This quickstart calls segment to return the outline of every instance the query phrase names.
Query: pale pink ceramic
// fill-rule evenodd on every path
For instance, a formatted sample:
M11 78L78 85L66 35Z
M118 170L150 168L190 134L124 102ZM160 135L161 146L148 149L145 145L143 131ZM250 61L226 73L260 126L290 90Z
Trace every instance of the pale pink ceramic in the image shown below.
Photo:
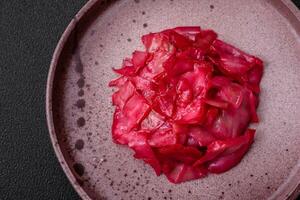
M73 19L60 40L53 57L48 78L46 107L49 130L53 145L58 158L72 185L83 199L106 199L143 200L176 199L180 200L217 199L278 199L295 198L299 191L300 175L300 12L289 0L253 0L249 1L233 0L132 0L104 1L90 0ZM227 172L219 175L210 175L205 178L176 185L170 183L164 176L156 177L152 169L141 161L132 157L133 152L127 148L113 143L111 137L111 128L113 108L111 104L112 89L107 86L109 81L116 77L110 68L120 66L123 58L130 55L133 50L142 48L140 37L144 34L178 26L194 25L215 30L223 40L263 59L265 63L265 71L261 84L262 88L261 101L258 111L261 121L257 126L255 143L239 165Z

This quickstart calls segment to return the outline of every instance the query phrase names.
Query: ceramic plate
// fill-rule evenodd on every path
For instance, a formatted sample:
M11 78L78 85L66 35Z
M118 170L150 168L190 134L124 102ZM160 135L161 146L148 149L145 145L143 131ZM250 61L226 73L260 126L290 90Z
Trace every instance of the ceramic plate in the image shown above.
M55 51L51 65L48 79L46 108L50 134L54 148L61 165L73 186L83 199L119 199L130 200L187 199L191 200L206 199L276 199L295 198L299 190L300 174L300 46L300 18L299 11L289 0L256 0L248 1L226 0L133 0L103 1L91 0L79 11L65 31ZM262 89L258 111L261 121L258 125L255 143L239 165L227 172L219 175L210 175L205 178L176 185L172 184L163 176L157 177L152 169L141 161L132 157L133 152L128 148L113 143L111 137L112 116L114 109L111 103L112 89L108 87L108 81L116 77L111 68L120 66L123 58L130 55L133 50L142 49L141 36L149 32L155 32L168 28L188 25L199 26L215 30L223 40L263 59L265 63L265 70L261 85Z

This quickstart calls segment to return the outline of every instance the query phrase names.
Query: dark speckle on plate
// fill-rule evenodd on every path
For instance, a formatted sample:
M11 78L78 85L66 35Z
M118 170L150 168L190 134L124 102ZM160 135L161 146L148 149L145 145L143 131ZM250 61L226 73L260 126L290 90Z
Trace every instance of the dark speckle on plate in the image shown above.
M77 119L77 126L79 127L83 127L85 124L85 119L82 117L81 117Z
M80 77L82 78L78 79L77 84L78 87L81 88L83 87L85 83L84 78Z
M79 99L76 103L75 105L79 108L81 109L85 107L85 100L83 99Z
M79 163L75 163L73 166L74 169L76 173L80 176L82 176L84 174L85 170L84 166L83 165Z
M78 139L75 144L75 148L78 150L82 150L84 146L84 141L82 139Z

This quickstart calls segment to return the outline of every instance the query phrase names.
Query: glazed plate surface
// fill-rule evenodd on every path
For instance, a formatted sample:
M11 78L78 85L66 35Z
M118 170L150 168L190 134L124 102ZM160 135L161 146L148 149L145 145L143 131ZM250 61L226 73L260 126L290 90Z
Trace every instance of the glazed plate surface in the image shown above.
M299 189L300 177L300 49L300 23L299 11L289 1L267 0L240 1L234 0L135 0L101 1L93 0L88 2L74 18L63 35L54 54L49 73L47 89L47 115L50 134L56 154L71 183L83 199L136 200L149 199L187 199L191 200L206 199L252 199L274 199L295 198ZM156 177L153 170L142 162L131 157L133 153L129 148L114 144L111 137L111 125L114 108L111 103L112 89L108 87L108 82L116 76L110 68L120 66L124 57L128 56L136 49L142 49L140 37L144 34L178 26L189 26L187 25L213 29L218 33L220 38L249 53L262 58L265 63L265 70L261 85L262 89L258 111L261 122L255 126L257 130L254 144L240 164L229 171L220 175L210 175L205 178L176 185L169 183L164 176Z

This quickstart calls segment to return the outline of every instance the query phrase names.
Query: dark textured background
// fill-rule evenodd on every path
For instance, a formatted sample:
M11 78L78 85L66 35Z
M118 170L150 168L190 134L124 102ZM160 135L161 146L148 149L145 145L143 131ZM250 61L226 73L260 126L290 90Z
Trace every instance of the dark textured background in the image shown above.
M10 199L14 200L19 199L37 199L41 200L48 199L79 199L63 172L54 154L47 131L45 112L45 92L47 75L52 54L61 35L72 18L87 0L0 0L0 199Z
M13 199L79 199L60 167L51 145L47 130L45 114L45 96L46 80L49 66L53 52L58 41L65 28L75 14L84 4L88 0L0 0L0 200ZM300 7L300 0L294 0L298 7Z

